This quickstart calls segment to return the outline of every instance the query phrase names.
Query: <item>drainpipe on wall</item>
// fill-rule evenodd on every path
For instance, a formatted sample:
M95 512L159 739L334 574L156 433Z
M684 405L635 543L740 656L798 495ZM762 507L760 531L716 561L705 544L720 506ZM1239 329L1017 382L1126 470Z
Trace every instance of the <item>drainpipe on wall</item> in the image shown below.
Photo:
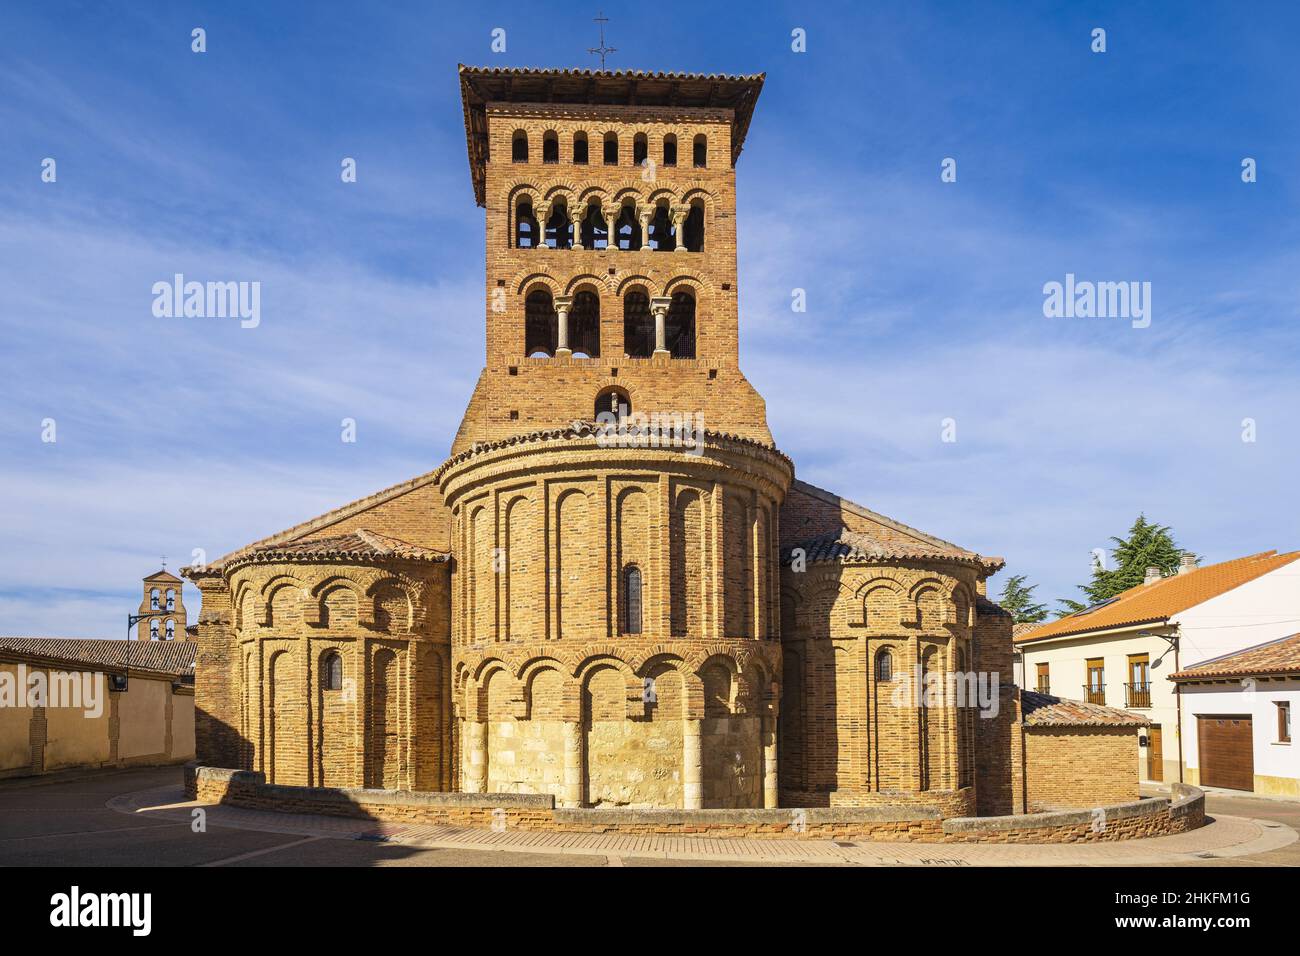
M1178 742L1178 762L1179 766L1178 773L1180 784L1185 784L1184 773L1185 763L1183 749L1183 717L1181 699L1181 685L1175 682L1177 734ZM1175 674L1181 670L1180 661L1180 631L1176 625L1173 643L1175 658Z

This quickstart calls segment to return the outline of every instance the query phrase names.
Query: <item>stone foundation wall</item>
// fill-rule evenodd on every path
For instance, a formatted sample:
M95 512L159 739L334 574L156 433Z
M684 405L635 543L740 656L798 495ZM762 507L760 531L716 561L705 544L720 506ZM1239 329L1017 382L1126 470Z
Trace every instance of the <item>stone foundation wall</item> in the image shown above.
M994 817L944 817L938 809L916 806L786 809L736 809L686 810L557 808L550 794L469 794L296 787L266 784L262 773L188 765L184 783L189 797L204 802L291 813L313 813L383 821L562 832L594 832L625 835L677 835L722 838L744 837L947 843L1052 843L1103 842L1164 835L1195 829L1205 823L1204 794L1196 788L1174 783L1172 800L1145 800L1085 811Z

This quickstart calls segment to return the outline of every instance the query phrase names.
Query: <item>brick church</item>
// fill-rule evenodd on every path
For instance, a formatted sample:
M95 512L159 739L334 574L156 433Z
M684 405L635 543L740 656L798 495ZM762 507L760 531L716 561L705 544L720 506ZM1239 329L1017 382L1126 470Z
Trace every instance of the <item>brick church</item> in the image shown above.
M986 579L1003 565L800 481L767 427L764 400L740 370L735 171L764 77L460 67L472 194L486 211L485 362L447 459L430 471L184 572L203 595L197 639L197 749L201 764L259 770L274 784L486 793L548 793L566 807L760 808L924 804L950 815L992 814L1136 797L1136 717L1026 697L1012 686L1011 618L986 598ZM991 700L912 694L931 677L950 688L969 675L991 675ZM1028 784L1032 753L1053 754L1057 785ZM1087 765L1070 767L1071 739L1086 740Z

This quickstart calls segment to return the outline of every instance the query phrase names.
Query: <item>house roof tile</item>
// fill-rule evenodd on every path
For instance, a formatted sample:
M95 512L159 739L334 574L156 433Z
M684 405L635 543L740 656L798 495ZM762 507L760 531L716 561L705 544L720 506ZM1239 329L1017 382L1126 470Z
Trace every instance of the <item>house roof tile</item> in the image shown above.
M0 636L0 660L15 656L24 658L53 661L118 672L133 671L149 671L192 679L195 665L196 643L183 640L157 641L102 639Z
M1149 725L1151 721L1146 717L1116 708L1079 701L1069 700L1029 690L1021 690L1021 706L1024 723L1030 726L1083 726L1136 727Z
M1177 574L1134 587L1107 601L1036 628L1016 638L1017 643L1023 644L1055 637L1080 635L1091 632L1147 623L1162 623L1179 613L1227 592L1261 576L1300 559L1300 551L1280 554L1275 551L1267 551Z
M1250 647L1202 662L1172 674L1169 679L1181 682L1218 678L1257 676L1269 676L1287 674L1300 675L1300 633Z

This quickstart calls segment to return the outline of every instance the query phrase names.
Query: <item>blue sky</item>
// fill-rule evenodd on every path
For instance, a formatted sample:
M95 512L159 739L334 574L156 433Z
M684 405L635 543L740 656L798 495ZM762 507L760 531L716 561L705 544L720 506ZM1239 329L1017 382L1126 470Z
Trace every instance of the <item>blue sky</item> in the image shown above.
M765 4L737 17L729 4L606 2L612 67L768 74L738 171L742 367L767 399L772 430L805 479L962 545L1008 558L1008 573L1027 573L1044 599L1076 595L1094 550L1144 511L1209 560L1300 546L1300 514L1293 505L1299 443L1298 92L1296 5L1169 4ZM446 452L483 359L482 218L469 184L455 65L593 66L595 6L483 3L442 11L425 4L10 2L0 15L0 633L115 637L162 553L177 567L198 547L212 556L437 465ZM261 282L263 323L153 317L151 286L174 275ZM1042 286L1069 273L1096 281L1150 281L1153 321L1044 318ZM341 157L357 158L358 183L340 183ZM357 443L339 441L341 418L357 420ZM190 52L192 28L207 29L207 53ZM1258 182L1241 182L1242 158L1258 160ZM807 289L808 312L791 312L791 289ZM1107 52L1090 52L1092 28L1107 29ZM957 159L957 182L939 181L943 158ZM490 52L493 28L506 29L507 53ZM790 51L793 28L807 30L807 53ZM57 183L41 182L43 158L57 160ZM1257 441L1242 442L1242 419L1256 420ZM40 440L45 418L57 422L57 442ZM940 441L945 418L955 419L957 442Z

